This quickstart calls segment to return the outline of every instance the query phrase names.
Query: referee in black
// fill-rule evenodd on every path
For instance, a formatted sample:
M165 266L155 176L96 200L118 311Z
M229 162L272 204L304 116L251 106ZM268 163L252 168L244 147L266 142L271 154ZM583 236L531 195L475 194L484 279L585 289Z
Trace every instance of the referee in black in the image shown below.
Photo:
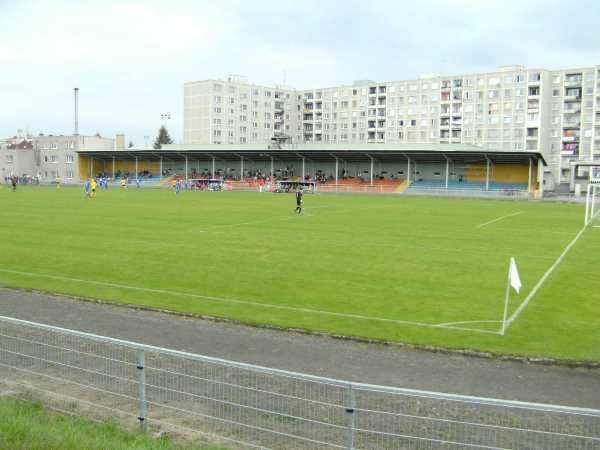
M297 190L295 194L296 198L296 202L297 206L296 205L295 211L298 215L303 213L303 195L302 186L300 186Z

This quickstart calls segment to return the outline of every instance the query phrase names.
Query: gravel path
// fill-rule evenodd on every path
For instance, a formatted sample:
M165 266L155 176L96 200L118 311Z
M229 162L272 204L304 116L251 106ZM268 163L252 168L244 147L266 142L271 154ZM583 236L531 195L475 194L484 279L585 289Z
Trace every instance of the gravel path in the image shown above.
M364 344L325 337L304 335L190 318L79 301L68 298L0 288L0 315L14 317L133 341L270 367L359 382L507 399L596 408L600 408L600 370L574 369L437 353L375 344Z

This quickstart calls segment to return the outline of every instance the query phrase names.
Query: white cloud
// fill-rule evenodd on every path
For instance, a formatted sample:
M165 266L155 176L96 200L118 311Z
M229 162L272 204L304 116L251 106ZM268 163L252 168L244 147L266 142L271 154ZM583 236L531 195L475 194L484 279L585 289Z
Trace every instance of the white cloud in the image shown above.
M426 72L458 73L490 70L501 65L517 64L553 68L600 64L600 55L595 34L600 11L593 0L580 0L576 6L581 13L576 27L564 27L564 0L423 0L417 4L394 0L365 1L281 0L224 0L216 1L100 0L33 0L3 4L0 19L0 100L11 108L0 108L0 136L10 135L29 124L31 131L69 132L72 126L72 87L81 88L81 131L108 135L123 131L139 143L145 135L156 133L162 112L172 112L172 135L181 137L183 81L222 77L232 72L248 76L256 84L282 83L285 70L288 84L300 88L348 84L357 79L393 80L410 78Z

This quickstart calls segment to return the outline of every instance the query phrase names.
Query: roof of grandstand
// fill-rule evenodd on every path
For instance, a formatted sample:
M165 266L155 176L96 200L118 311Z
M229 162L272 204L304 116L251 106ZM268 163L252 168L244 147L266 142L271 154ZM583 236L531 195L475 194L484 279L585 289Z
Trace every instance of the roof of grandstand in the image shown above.
M410 159L416 162L445 162L447 158L457 162L474 163L489 160L493 163L527 163L532 159L547 165L541 153L529 151L497 151L474 145L464 144L293 144L280 146L263 144L210 144L206 145L186 144L165 145L161 150L149 149L103 150L80 150L78 154L98 159L132 159L136 157L148 160L156 160L160 158L171 160L182 160L186 157L197 159L237 159L241 157L258 160L272 157L282 160L296 160L302 157L315 161L330 161L336 158L347 161L363 161L372 158L384 162Z

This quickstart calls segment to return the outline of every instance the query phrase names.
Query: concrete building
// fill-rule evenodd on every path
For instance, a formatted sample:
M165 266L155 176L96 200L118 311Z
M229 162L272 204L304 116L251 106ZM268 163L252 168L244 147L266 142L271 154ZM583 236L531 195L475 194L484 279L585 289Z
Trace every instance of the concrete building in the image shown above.
M185 83L184 92L184 142L198 144L250 144L271 142L273 136L279 134L293 135L301 124L298 95L294 89L283 86L268 87L249 84L244 77L230 76L225 81L209 80Z
M423 76L416 80L381 82L362 80L351 85L307 90L252 85L241 77L185 83L184 88L184 144L268 144L277 132L289 135L293 143L351 144L387 143L458 143L480 145L492 150L513 151L540 151L548 162L547 187L551 189L558 183L567 184L574 178L588 179L598 173L587 166L575 167L576 162L600 160L600 66L562 70L528 69L522 66L508 66L492 72L446 76Z
M73 135L39 135L20 137L16 136L0 143L0 173L3 179L9 175L39 177L41 182L53 182L59 177L63 183L79 183L81 179L80 172L87 175L87 168L81 168L77 150L113 150L115 145L114 139L104 138L98 135L93 136Z

